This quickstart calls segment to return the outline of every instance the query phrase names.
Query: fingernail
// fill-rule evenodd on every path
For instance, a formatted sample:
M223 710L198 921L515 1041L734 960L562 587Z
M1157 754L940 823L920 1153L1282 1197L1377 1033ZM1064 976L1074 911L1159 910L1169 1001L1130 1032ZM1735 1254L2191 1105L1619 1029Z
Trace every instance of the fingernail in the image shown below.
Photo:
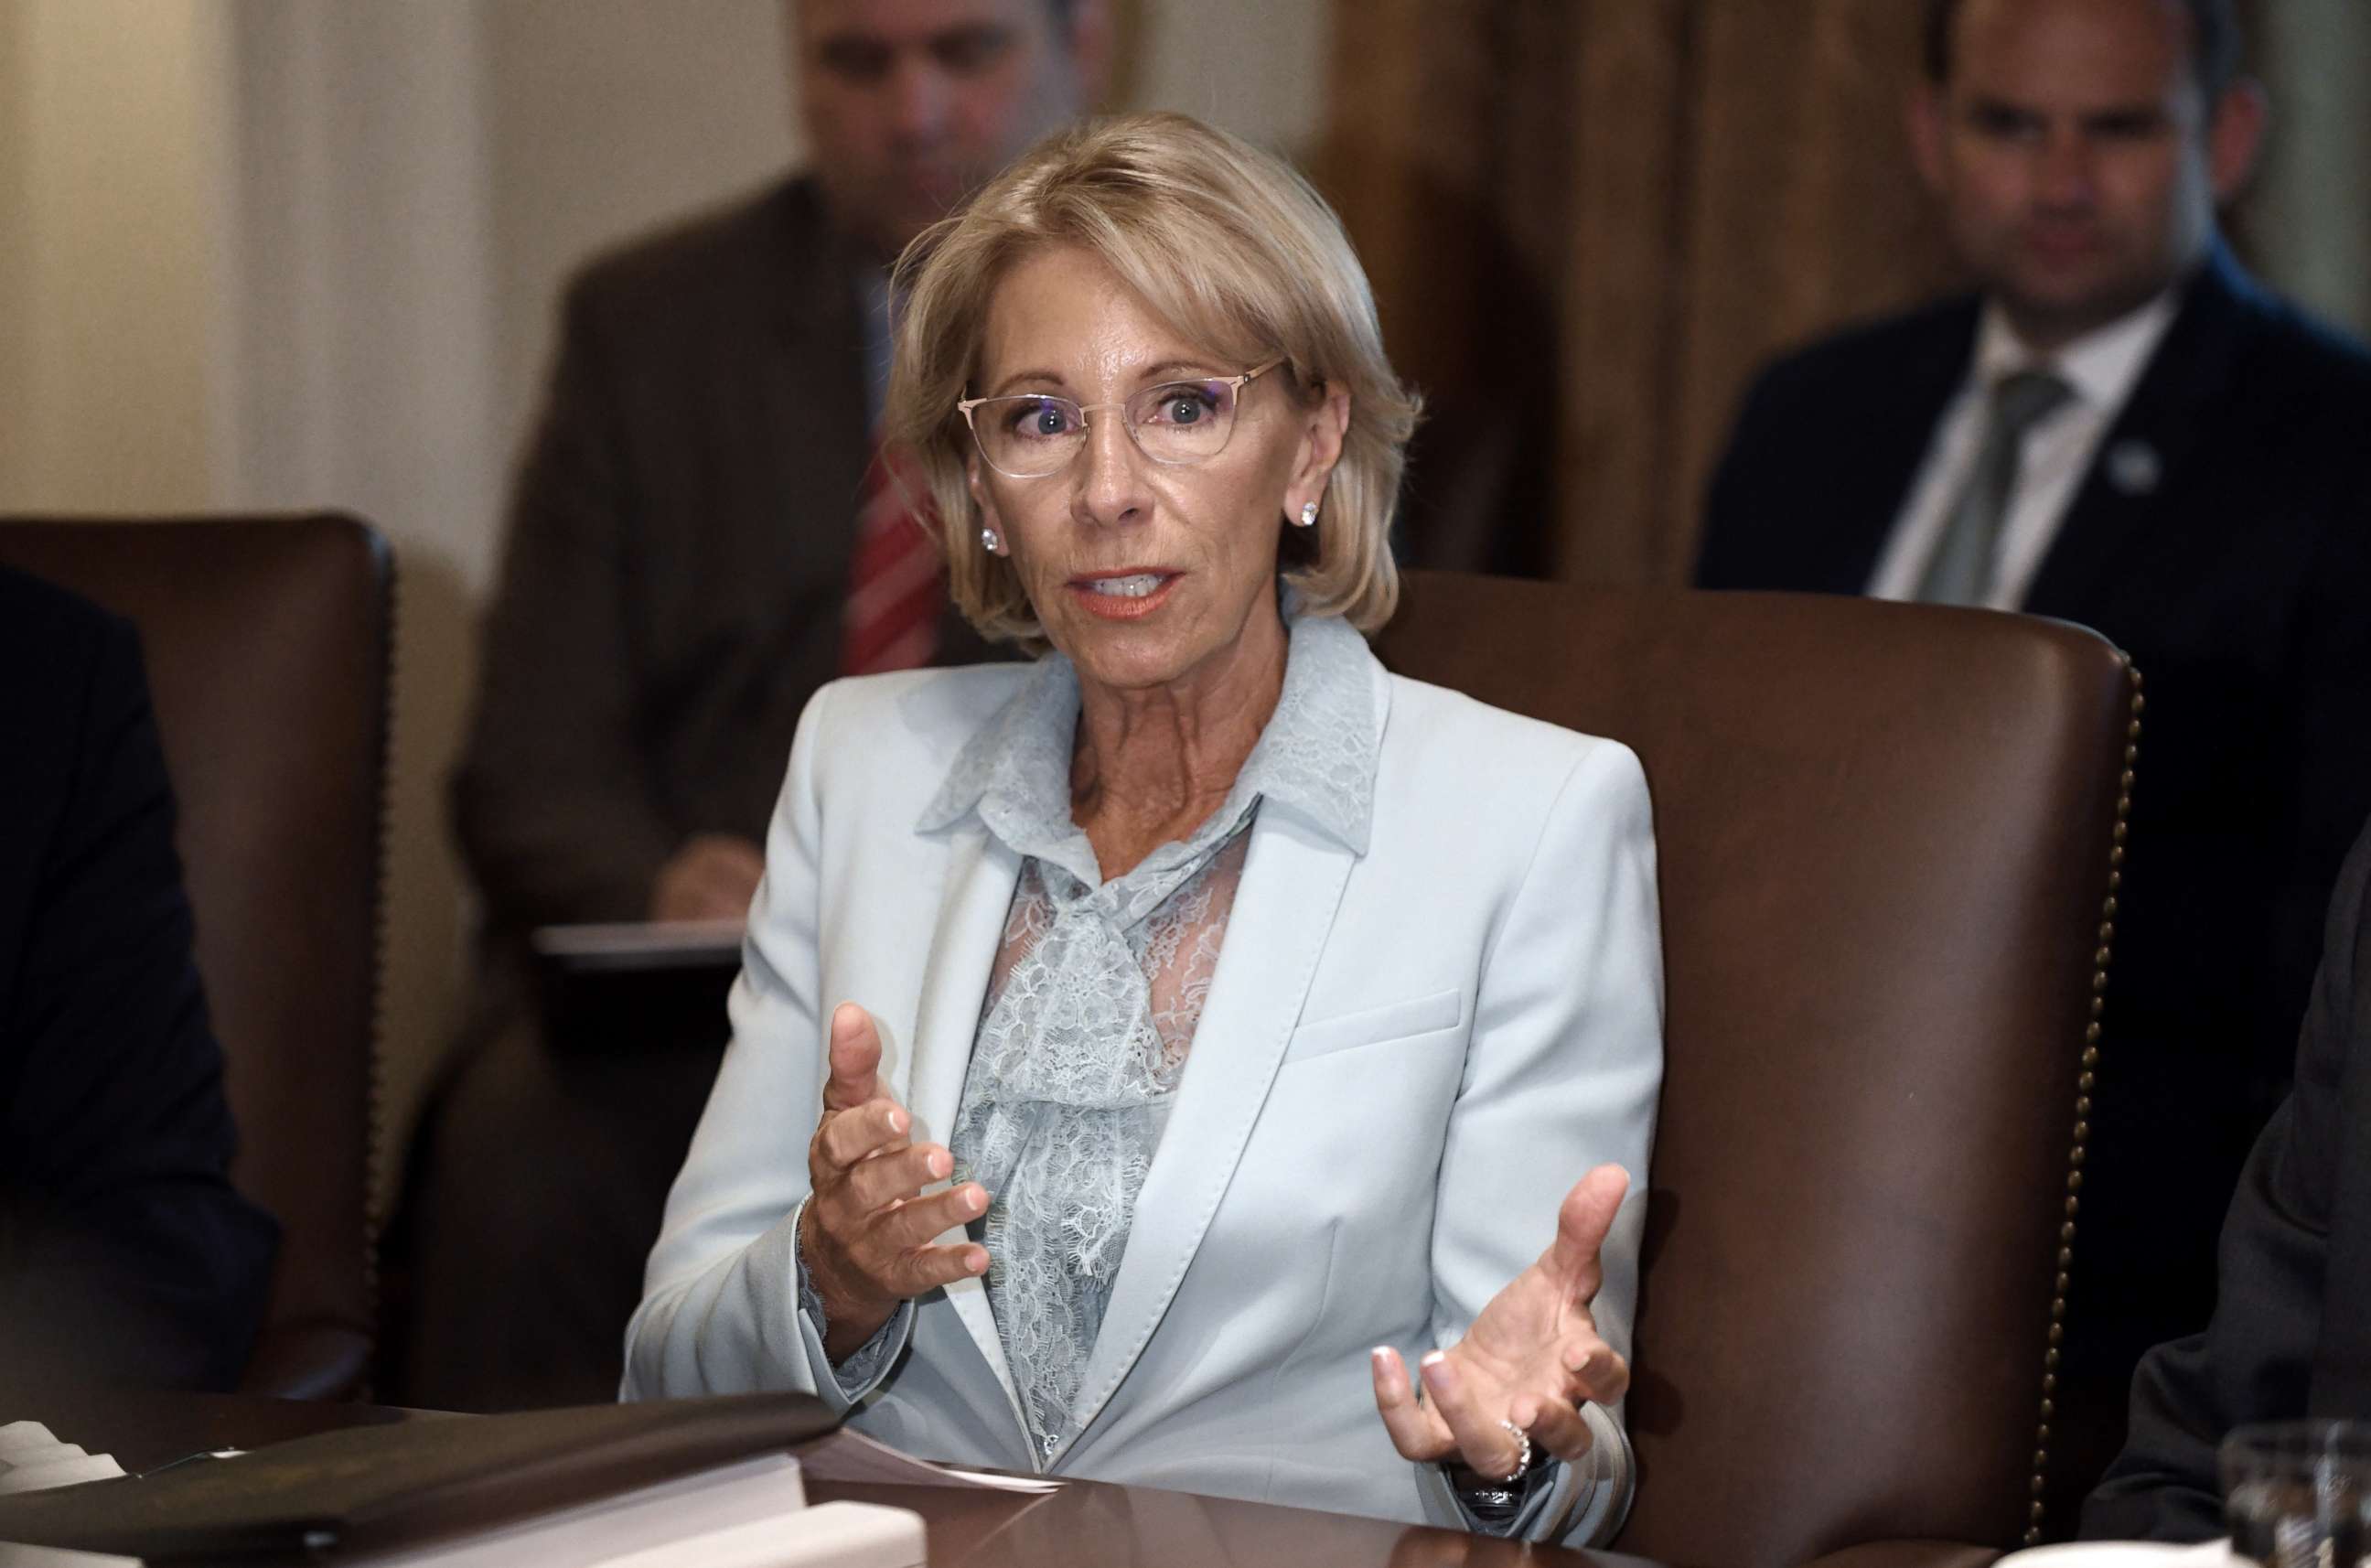
M893 1109L885 1113L885 1120L889 1130L894 1133L898 1133L904 1131L902 1112Z
M989 1265L989 1260L984 1252L972 1254L966 1258L966 1266L968 1272L974 1275L984 1274Z
M1445 1362L1445 1353L1437 1350L1422 1356L1419 1365L1425 1368L1431 1368Z
M943 1179L951 1174L953 1167L951 1153L940 1152L931 1155L926 1162L926 1168L934 1179Z

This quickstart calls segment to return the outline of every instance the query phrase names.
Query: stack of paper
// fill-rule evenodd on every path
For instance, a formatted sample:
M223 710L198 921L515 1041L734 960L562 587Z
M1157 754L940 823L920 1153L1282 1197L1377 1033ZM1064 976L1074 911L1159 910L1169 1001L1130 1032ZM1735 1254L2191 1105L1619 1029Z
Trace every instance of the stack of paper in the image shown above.
M86 1481L123 1476L124 1471L109 1454L89 1455L78 1445L59 1442L47 1427L33 1421L17 1421L0 1427L0 1496Z

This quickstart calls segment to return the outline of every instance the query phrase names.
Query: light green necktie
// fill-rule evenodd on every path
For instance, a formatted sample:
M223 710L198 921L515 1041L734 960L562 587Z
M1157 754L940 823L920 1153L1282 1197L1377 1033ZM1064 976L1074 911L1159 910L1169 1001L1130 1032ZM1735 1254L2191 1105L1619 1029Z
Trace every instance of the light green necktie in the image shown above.
M2015 494L2023 438L2034 424L2062 406L2074 393L2065 380L2047 370L2025 370L2007 375L1993 387L1983 447L1919 583L1915 598L1926 603L1980 606L1985 603L1993 587L1999 538Z

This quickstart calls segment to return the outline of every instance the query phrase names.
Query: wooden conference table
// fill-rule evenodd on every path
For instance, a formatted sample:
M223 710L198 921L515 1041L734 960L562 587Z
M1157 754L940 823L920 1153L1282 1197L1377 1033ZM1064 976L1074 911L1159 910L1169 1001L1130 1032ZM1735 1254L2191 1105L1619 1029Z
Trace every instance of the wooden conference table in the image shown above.
M926 1520L931 1568L1504 1568L1515 1564L1580 1564L1602 1568L1654 1568L1645 1560L1611 1552L1563 1551L1344 1516L1089 1481L1070 1481L1055 1493L1035 1496L948 1488L810 1483L812 1499L863 1501L911 1509ZM343 1426L470 1418L374 1406L289 1401L247 1397L78 1388L22 1388L0 1382L0 1420L40 1420L62 1440L111 1455L133 1473L206 1447L251 1447Z

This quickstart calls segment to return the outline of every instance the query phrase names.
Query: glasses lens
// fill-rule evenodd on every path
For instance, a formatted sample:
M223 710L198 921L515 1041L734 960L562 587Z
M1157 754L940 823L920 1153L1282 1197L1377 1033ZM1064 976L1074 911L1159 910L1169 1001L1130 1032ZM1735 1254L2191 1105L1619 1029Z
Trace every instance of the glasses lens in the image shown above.
M1033 477L1050 473L1066 465L1084 437L1085 424L1081 409L1070 400L1040 395L1026 395L987 400L973 408L973 430L983 455L993 468L1013 477Z
M1145 389L1129 400L1127 408L1130 432L1146 454L1163 462L1188 463L1204 460L1217 454L1228 442L1235 414L1236 389L1225 380L1175 382Z

